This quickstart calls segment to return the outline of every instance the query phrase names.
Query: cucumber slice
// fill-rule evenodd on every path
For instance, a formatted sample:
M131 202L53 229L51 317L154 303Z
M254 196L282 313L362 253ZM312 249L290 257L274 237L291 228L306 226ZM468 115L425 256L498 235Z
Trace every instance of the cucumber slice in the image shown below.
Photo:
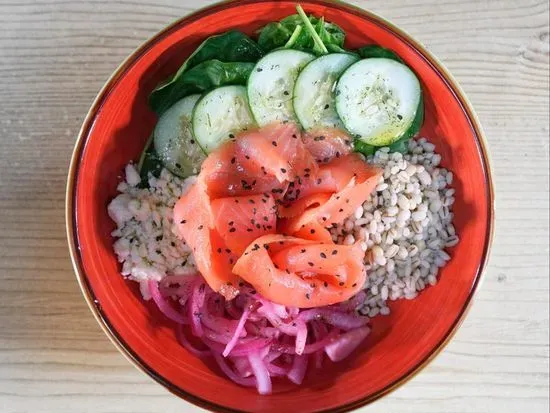
M193 114L193 131L197 141L207 154L240 132L256 126L248 102L246 88L243 86L224 86L213 90L209 92L200 99L195 108Z
M350 66L341 76L336 86L336 110L348 131L364 142L374 146L387 146L400 139L409 129L413 122L418 109L421 95L421 89L420 82L412 71L407 66L394 60L385 58L368 58L360 61Z
M308 53L296 50L282 49L268 54L258 61L248 80L248 96L252 112L259 126L263 126L273 122L297 121L292 102L292 96L296 79L301 69L316 57Z
M188 96L178 101L165 112L158 121L153 133L153 143L156 154L165 167L178 176L185 177L198 173L205 154L194 138L191 123L193 110L200 97L198 94Z
M307 130L322 127L345 129L336 111L334 91L336 83L342 72L352 64L360 60L357 56L346 53L335 53L322 56L308 63L300 73L295 83L293 103L296 115L303 128Z

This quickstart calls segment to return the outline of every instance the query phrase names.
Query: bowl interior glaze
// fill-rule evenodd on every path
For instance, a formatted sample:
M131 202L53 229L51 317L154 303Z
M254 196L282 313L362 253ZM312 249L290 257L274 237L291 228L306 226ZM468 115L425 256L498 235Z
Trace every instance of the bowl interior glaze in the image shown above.
M119 276L119 266L112 249L114 223L108 218L106 206L114 196L125 164L138 158L157 119L147 106L147 97L157 83L172 74L205 37L231 29L239 29L251 35L263 25L295 12L293 1L240 1L223 3L204 9L177 22L146 43L119 68L97 98L83 126L75 151L68 184L67 217L69 239L75 268L85 296L98 320L118 348L137 366L172 391L190 401L214 410L237 410L270 412L293 411L349 410L378 398L409 378L426 364L445 344L459 325L471 300L487 258L492 229L492 189L488 163L481 130L467 100L445 70L416 42L380 18L347 5L323 0L301 2L307 12L325 16L326 20L338 23L347 33L347 47L352 48L375 42L396 51L421 79L425 96L426 118L422 131L436 146L443 158L442 165L454 172L456 189L455 226L462 241L451 251L452 259L440 274L438 286L427 288L417 300L391 302L392 315L373 319L373 332L359 352L342 363L327 365L322 371L309 375L301 388L276 382L274 396L258 396L254 390L237 386L223 376L214 365L191 355L176 342L173 326L151 305L142 301L137 286Z

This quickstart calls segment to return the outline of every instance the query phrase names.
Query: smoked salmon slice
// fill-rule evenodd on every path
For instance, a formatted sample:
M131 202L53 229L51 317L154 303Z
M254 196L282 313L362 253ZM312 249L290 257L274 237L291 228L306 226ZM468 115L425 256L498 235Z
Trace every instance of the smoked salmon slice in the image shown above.
M346 133L338 129L321 129L310 131L302 136L303 141L306 148L317 161L326 163L331 161L332 159L350 154L352 150L351 144L353 141L352 137Z
M209 154L203 163L198 179L174 206L174 220L177 231L192 250L198 268L211 288L230 300L238 294L242 279L251 284L261 295L277 304L306 308L329 305L346 300L362 289L365 279L363 260L365 254L360 245L343 246L334 244L329 228L341 223L367 199L377 183L382 172L378 169L368 165L361 156L350 152L349 136L341 132L329 130L302 136L294 123L270 125L260 130L248 131Z
M229 249L240 256L251 242L257 238L263 235L275 233L277 219L275 202L273 197L270 193L265 193L260 195L255 195L236 197L220 198L212 201L211 206L215 227Z
M292 181L298 176L305 174L308 171L316 171L317 165L313 157L306 148L303 142L299 131L295 124L291 123L282 124L278 123L267 126L258 131L247 132L240 136L237 142L240 152L245 153L258 167L263 167L265 172L276 177L279 182Z
M283 197L288 184L279 182L276 177L268 173L243 155L234 141L228 141L219 148L211 153L202 163L200 175L204 180L209 198L214 199L224 197L254 195L270 191L276 199Z
M338 246L321 244L317 242L275 234L263 236L254 241L236 263L233 269L235 273L254 286L258 293L267 299L282 305L303 308L309 308L330 305L349 299L363 287L366 277L362 259L364 254L358 245L348 246Z
M178 232L192 250L197 268L213 290L219 292L228 299L234 298L238 293L238 278L231 270L238 257L227 247L215 228L210 202L203 181L199 179L192 186L176 203L173 214L174 222Z

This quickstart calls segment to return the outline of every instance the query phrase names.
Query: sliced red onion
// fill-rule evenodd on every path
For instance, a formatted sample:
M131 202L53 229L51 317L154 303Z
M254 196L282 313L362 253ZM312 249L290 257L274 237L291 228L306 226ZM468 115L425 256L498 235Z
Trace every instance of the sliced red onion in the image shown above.
M304 355L298 355L294 357L294 361L292 366L290 370L286 376L294 383L300 385L303 381L307 369L308 361L308 356Z
M266 366L263 360L261 359L259 350L255 352L251 352L248 356L249 361L256 380L256 386L259 393L264 395L272 393L272 384L270 376Z
M213 353L214 358L217 363L222 371L233 381L238 384L248 387L252 387L256 386L257 381L253 378L245 378L241 377L232 370L223 357L219 354Z
M289 372L289 369L284 367L278 366L272 363L267 362L266 365L268 371L271 376L277 376L282 377L286 376Z
M349 300L339 304L338 307L343 310L346 311L352 312L356 310L356 308L362 304L366 301L367 295L364 291L360 291L360 292L350 299Z
M252 371L247 357L232 357L231 359L233 362L234 367L238 374L243 377L249 377L252 375Z
M164 278L160 281L159 285L159 289L163 297L168 297L176 296L186 300L191 294L192 289L194 283L198 276L198 275L195 271L191 271L185 275L171 275Z
M231 339L227 344L224 350L222 356L227 357L235 346L242 335L244 328L246 322L250 313L250 308L246 307L243 312Z
M227 334L231 336L231 333L234 332L238 325L238 320L233 320L213 315L208 312L203 312L201 318L202 324L210 329L219 333ZM245 337L247 332L243 329L239 333L241 337Z
M153 300L161 312L168 318L177 323L182 324L189 324L189 320L172 307L172 305L161 295L157 281L150 280L148 286Z
M352 330L364 326L369 322L369 318L354 314L346 313L333 308L323 307L325 308L316 308L303 311L298 315L297 319L307 323L313 320L322 320L336 327L346 330Z
M297 327L296 344L295 348L296 354L300 355L303 354L304 348L305 348L308 334L308 330L306 325L304 322L298 321L297 322Z
M203 331L201 321L202 314L201 311L204 304L205 297L205 293L206 285L202 279L198 278L194 285L188 307L189 309L189 315L191 322L192 331L193 335L199 337L203 337Z
M341 335L335 340L325 347L325 351L328 356L334 363L342 360L351 354L361 343L368 335L371 332L369 327L364 326L347 332Z
M179 343L190 352L198 357L204 357L212 355L212 352L209 350L200 350L193 346L189 341L186 336L182 326L181 325L176 328L176 335Z

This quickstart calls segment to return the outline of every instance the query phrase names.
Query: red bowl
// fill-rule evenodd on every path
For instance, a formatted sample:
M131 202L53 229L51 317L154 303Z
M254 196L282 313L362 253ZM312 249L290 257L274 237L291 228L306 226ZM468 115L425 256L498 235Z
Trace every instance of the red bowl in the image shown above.
M120 66L97 97L81 129L72 160L68 180L66 211L69 244L76 274L85 297L98 322L119 350L135 365L178 396L208 409L222 411L346 411L376 400L417 374L449 341L464 318L479 283L488 256L493 230L493 193L487 151L480 125L464 94L445 68L417 42L390 23L370 13L345 4L322 0L301 1L307 12L324 15L327 20L337 22L347 33L347 46L354 48L373 42L396 51L417 74L422 82L425 95L426 119L422 133L433 141L443 157L443 165L455 173L456 181L455 226L462 241L452 250L452 259L442 272L438 286L426 289L417 300L391 303L392 315L373 319L373 332L359 352L348 360L310 375L301 387L277 384L273 396L258 396L254 389L241 388L228 380L212 365L189 354L176 340L173 326L152 306L142 301L135 284L124 280L119 274L119 266L113 253L111 231L115 228L107 214L107 204L116 194L116 187L125 164L138 158L157 119L147 106L147 97L157 83L172 74L206 36L232 29L239 29L251 35L266 23L294 13L295 1L238 0L223 3L201 10L176 22L145 43Z

